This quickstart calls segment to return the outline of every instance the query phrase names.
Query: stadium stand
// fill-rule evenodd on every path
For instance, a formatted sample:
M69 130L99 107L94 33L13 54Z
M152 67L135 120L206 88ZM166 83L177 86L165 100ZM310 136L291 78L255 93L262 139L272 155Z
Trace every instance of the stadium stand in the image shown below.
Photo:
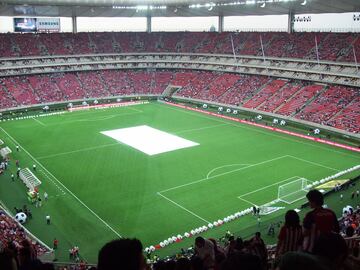
M358 89L342 86L327 86L301 81L295 82L277 79L273 79L263 76L246 75L204 71L160 70L155 71L133 70L106 70L70 73L57 73L46 75L40 75L5 77L0 79L0 103L2 108L8 108L29 105L87 98L99 98L124 95L153 94L158 95L162 93L169 84L181 87L175 94L175 96L195 99L245 107L297 118L353 132L357 132L360 125L359 97Z
M240 79L239 80L230 91L228 91L223 95L219 98L218 102L219 102L232 105L238 105L243 104L243 102L253 97L258 89L259 89L265 84L269 81L269 79L265 77L259 76L255 76L241 75Z
M212 53L225 54L232 54L231 37L233 38L235 53L242 55L253 55L258 56L262 55L260 40L261 36L264 46L264 52L267 57L281 57L311 59L316 60L315 43L315 37L318 43L320 60L339 61L354 61L352 46L354 46L356 52L360 53L359 33L309 33L305 32L292 34L272 32L254 33L209 33L201 32L189 33L185 32L177 33L107 33L94 33L83 33L73 34L69 33L35 34L0 34L0 57L16 57L40 55L60 55L106 53L154 52Z
M267 85L258 93L251 99L244 104L244 107L249 108L256 108L262 104L265 100L269 99L269 98L286 84L286 81L282 80L275 80L273 81Z
M346 107L351 101L353 101L358 94L358 90L357 89L341 87L342 86L333 86L328 89L320 95L312 102L300 113L296 115L296 117L302 119L314 122L315 121L320 123L326 125L328 120L332 118L336 114Z
M308 102L318 94L323 88L323 86L319 85L310 85L304 87L289 99L282 107L277 110L277 113L289 116L298 113L301 108Z
M269 112L276 112L276 110L292 96L298 91L300 90L301 86L302 85L297 84L289 83L284 86L284 88L280 91L276 92L262 103L257 109Z
M357 97L346 107L338 113L331 119L327 122L329 126L333 126L340 129L344 129L347 130L351 132L358 132L359 130L360 116L360 98L357 94Z
M0 237L0 245L1 243L0 250L8 248L14 250L15 252L20 250L24 245L26 243L30 243L33 250L35 256L38 257L49 251L46 247L35 241L29 237L24 229L12 218L0 207L0 228L1 232Z

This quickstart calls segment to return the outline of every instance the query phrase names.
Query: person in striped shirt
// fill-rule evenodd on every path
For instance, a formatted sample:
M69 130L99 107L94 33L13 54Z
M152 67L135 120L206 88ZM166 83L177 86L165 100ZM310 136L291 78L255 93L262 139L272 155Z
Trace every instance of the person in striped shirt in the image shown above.
M340 227L336 216L334 212L327 208L323 208L324 200L323 194L317 190L310 190L306 196L309 202L310 206L313 210L307 213L304 219L303 224L303 230L304 236L303 247L303 251L312 253L315 242L320 235L326 233L340 233Z
M296 211L292 210L288 210L285 215L285 223L280 230L279 237L278 235L278 240L276 252L276 256L278 257L290 251L297 251L301 250L302 243L303 239L302 227L300 225L300 220L299 216Z

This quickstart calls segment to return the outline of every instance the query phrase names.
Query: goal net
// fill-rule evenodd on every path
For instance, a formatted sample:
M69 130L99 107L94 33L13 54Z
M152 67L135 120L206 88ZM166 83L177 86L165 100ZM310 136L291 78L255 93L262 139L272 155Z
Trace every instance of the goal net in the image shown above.
M260 213L258 214L263 215L268 215L277 211L285 208L286 207L281 207L273 206L266 204L259 207L260 209Z
M31 191L33 191L35 188L41 184L41 182L32 172L29 168L24 168L26 169L21 169L19 174L20 178L29 189Z
M295 202L304 198L306 194L309 190L307 186L308 186L308 180L304 178L300 178L283 185L278 186L278 200L284 202L288 204L291 204Z

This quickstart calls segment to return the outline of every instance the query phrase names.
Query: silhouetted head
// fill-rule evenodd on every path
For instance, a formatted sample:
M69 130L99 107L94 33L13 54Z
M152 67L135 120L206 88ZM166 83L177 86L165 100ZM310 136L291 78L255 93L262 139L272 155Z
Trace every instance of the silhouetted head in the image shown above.
M98 270L111 270L115 269L130 270L141 270L145 268L145 260L142 251L143 247L140 241L136 239L117 239L119 240L114 240L104 245L100 251L98 257Z
M309 191L306 196L309 202L311 208L315 208L320 207L324 204L324 199L323 194L319 191L315 189Z
M204 247L205 243L205 239L202 237L200 236L195 239L195 243L196 247L200 248Z
M288 210L285 215L285 226L290 227L299 227L300 225L300 220L299 216L295 210Z

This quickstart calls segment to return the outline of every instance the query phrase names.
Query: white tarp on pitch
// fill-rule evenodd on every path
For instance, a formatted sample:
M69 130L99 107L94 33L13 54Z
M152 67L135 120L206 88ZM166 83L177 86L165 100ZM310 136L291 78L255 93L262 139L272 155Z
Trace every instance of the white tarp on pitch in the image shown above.
M120 142L128 145L148 155L154 155L175 150L185 148L191 147L199 145L199 144L168 133L159 130L146 125L131 127L106 131L102 131L101 133L114 139Z

